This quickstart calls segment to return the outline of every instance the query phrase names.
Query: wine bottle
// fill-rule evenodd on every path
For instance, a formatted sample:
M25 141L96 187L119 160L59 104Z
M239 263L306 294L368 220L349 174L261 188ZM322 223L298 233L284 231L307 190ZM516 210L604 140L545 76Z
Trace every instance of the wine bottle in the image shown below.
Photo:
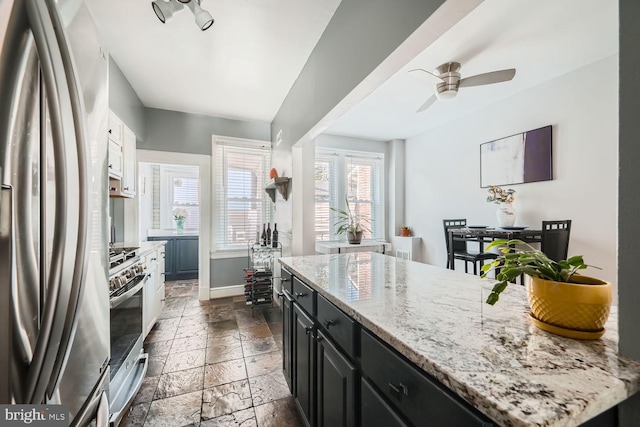
M271 246L271 239L272 231L270 225L270 223L267 223L266 236L266 246Z
M267 243L266 226L263 222L263 227L261 237L261 245L266 247Z
M278 234L277 225L278 224L274 223L274 229L272 235L272 247L274 248L278 248Z

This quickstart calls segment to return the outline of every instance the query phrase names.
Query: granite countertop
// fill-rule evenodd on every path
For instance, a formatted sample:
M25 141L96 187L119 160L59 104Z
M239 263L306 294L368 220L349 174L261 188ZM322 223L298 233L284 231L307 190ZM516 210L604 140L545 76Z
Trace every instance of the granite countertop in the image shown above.
M640 390L640 362L618 356L617 313L614 307L606 327L606 334L599 340L585 341L560 337L540 330L530 320L525 288L518 285L508 286L494 307L484 302L493 284L492 280L433 266L373 253L338 254L280 258L279 262L296 276L469 403L501 426L576 426L621 402Z

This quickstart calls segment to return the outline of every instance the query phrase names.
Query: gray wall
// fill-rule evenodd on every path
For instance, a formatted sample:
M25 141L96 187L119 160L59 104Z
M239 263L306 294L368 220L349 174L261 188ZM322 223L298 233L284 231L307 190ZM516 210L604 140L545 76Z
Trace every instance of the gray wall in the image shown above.
M248 267L248 258L246 257L218 259L210 259L210 278L211 288L215 288L236 285L244 284L244 273L243 269Z
M109 108L136 134L137 144L145 140L146 135L145 118L145 112L146 108L142 103L138 96L114 60L110 56L109 61Z
M445 1L441 0L343 0L335 13L280 108L271 126L272 134L274 138L279 130L283 130L283 147L291 147L315 125L387 57L437 9Z
M268 122L252 122L219 118L151 108L147 108L145 115L146 137L144 141L138 140L137 148L142 149L177 152L196 154L211 155L212 141L212 135L217 135L270 141L270 126Z
M640 234L640 223L637 218L640 205L640 193L637 188L640 183L640 149L637 144L640 133L640 82L638 78L638 64L640 64L640 51L637 46L640 35L640 1L619 1L620 25L619 104L619 173L618 264L620 352L640 360L640 287L638 283L637 261L638 257L637 251Z

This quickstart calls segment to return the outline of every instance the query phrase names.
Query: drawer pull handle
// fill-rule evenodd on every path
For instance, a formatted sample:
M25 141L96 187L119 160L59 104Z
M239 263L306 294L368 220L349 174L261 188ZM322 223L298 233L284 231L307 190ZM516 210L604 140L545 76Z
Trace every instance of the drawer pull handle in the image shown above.
M313 326L307 326L309 327L305 327L305 332L308 336L313 330Z
M284 297L284 293L283 292L279 292L278 291L277 296L280 298Z
M301 298L307 296L307 294L305 293L300 293L297 292L293 294L298 298Z
M325 326L325 327L328 331L329 328L337 323L335 320L330 320L324 319L323 322Z
M282 279L281 277L281 282L288 282L289 280L288 278L284 277Z
M395 396L398 400L402 400L402 396L408 396L408 388L400 382L397 386L392 383L389 383L389 389L391 394Z

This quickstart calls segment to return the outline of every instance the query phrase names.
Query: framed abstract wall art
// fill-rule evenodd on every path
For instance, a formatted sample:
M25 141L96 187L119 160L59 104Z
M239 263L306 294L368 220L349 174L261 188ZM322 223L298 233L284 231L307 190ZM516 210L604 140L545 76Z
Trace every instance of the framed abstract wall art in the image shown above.
M553 179L552 166L552 125L484 143L480 145L480 163L481 187L483 188L493 185L499 186L551 180Z

